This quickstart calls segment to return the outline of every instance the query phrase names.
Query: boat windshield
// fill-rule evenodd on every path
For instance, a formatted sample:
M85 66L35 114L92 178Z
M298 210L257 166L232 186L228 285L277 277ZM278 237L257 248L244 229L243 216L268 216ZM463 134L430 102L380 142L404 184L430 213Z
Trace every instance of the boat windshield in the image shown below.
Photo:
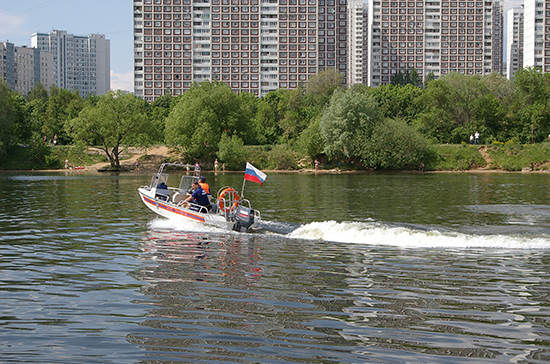
M179 187L180 190L187 191L190 189L194 181L198 181L199 177L195 176L183 175L185 176L182 176Z
M164 173L160 174L157 173L153 174L150 186L151 188L155 188L161 183L163 183L167 185L168 177L169 175Z

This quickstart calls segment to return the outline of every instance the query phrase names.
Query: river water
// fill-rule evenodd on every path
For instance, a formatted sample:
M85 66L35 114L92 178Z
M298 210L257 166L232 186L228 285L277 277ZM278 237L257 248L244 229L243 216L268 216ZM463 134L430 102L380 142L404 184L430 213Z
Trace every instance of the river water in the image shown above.
M0 178L0 363L504 363L545 363L550 361L550 174L409 174L405 173L324 175L269 173L264 186L247 182L245 195L262 214L264 230L253 234L227 232L190 223L183 225L156 216L142 204L135 189L149 182L151 176L126 174L3 173ZM213 191L226 185L242 188L242 173L206 175Z

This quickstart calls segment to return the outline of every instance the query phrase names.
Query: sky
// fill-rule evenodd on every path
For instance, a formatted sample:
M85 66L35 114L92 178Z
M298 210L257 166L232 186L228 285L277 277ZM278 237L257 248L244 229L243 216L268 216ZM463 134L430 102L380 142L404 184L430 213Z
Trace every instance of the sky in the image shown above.
M133 91L133 32L132 28L133 0L0 0L0 42L9 42L17 46L31 46L31 35L36 32L48 33L54 30L64 30L71 34L82 36L93 34L103 34L110 40L111 52L111 87L114 91L118 89ZM504 20L506 24L506 11L522 4L524 0L504 0Z
M49 33L53 30L65 30L70 34L81 36L86 36L90 34L103 34L110 40L111 62L111 87L114 91L118 89L133 91L133 0L0 0L0 42L9 42L17 46L31 46L31 35L36 32Z

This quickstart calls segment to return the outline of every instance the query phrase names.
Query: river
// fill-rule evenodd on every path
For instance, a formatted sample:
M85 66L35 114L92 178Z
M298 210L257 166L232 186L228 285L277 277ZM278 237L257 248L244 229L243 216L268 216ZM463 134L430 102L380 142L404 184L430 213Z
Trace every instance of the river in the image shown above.
M251 234L228 232L191 223L182 225L156 216L140 202L136 188L149 183L151 176L135 174L35 173L1 173L0 184L0 363L505 363L547 363L550 359L550 174L494 173L385 173L328 175L269 173L263 186L247 181L245 195L262 214L264 230ZM229 184L241 190L243 173L205 174L213 192Z

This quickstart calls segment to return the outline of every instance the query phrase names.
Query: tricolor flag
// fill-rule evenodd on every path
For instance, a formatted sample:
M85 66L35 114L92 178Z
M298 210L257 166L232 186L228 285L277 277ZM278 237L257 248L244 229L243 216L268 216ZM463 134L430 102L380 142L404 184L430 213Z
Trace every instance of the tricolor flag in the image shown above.
M267 176L262 172L247 162L244 178L246 180L252 181L258 183L262 185L265 180Z

